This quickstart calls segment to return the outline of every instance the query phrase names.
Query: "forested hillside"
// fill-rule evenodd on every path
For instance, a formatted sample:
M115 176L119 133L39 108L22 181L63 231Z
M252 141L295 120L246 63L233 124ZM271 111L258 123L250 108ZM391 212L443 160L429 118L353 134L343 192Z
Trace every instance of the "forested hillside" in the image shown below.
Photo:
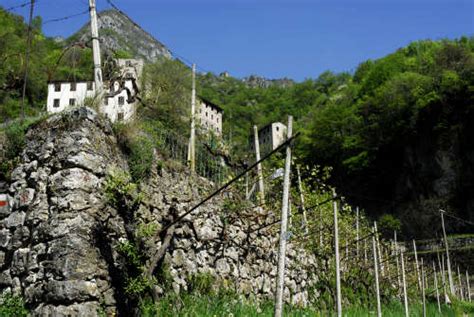
M298 160L308 164L334 167L332 181L352 203L364 206L377 216L387 213L394 213L404 221L407 234L430 232L433 226L439 226L438 221L428 221L438 217L438 208L454 209L466 219L474 217L473 185L474 148L468 137L474 135L474 39L465 37L458 40L426 41L415 42L381 59L361 63L354 74L325 72L315 80L307 80L289 87L250 88L232 78L215 78L209 74L202 79L202 92L206 97L223 106L226 112L226 136L240 146L246 145L253 123L261 126L271 121L284 120L286 114L293 114L297 120L297 128L303 132L304 138L298 145ZM466 230L469 228L460 226L456 230Z

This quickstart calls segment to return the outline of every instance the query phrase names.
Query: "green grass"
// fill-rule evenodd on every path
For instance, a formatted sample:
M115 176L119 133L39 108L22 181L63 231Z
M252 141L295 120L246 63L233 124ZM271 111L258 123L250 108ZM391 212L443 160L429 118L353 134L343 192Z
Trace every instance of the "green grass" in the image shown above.
M172 294L165 297L155 306L150 302L142 302L142 316L146 317L159 316L181 317L204 316L261 317L272 317L274 307L271 301L264 302L259 304L254 301L233 295L198 295L194 294L176 295ZM473 304L459 302L450 307L443 305L441 315L438 311L436 303L427 303L427 316L434 317L442 316L451 317L464 316L463 312L469 314L466 316L474 316ZM335 316L334 312L320 312L316 309L310 307L306 308L302 308L286 305L284 316L297 317L316 316ZM343 316L348 317L359 317L376 316L376 311L375 307L368 308L358 307L343 309ZM394 302L384 306L382 311L383 317L404 317L404 308L402 303ZM410 316L417 317L422 316L422 307L421 303L409 305Z

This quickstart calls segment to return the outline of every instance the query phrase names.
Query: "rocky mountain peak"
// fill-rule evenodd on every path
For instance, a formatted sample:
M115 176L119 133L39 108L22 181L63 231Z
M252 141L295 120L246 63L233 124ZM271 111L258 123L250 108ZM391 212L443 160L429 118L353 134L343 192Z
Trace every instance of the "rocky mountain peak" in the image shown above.
M123 51L128 53L135 58L140 58L148 62L153 62L162 57L171 58L171 51L162 43L157 40L150 34L142 28L123 12L112 9L103 11L98 14L98 21L99 33L101 41L101 48L107 51L112 52ZM75 41L88 42L90 39L90 24L86 23L80 30L68 39L69 42Z

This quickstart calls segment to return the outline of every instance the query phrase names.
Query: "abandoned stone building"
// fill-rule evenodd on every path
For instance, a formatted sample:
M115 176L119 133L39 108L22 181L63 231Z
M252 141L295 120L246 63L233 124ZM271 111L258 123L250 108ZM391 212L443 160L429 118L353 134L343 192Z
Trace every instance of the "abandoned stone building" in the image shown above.
M144 65L144 61L140 59L117 59L117 65L119 69L120 73L120 77L123 78L129 79L133 78L137 79L141 78L141 77L143 70Z
M286 136L287 126L280 122L273 122L258 130L260 152L263 154L270 152L276 148L286 140ZM249 141L251 151L255 151L254 135L252 134Z
M218 136L222 136L222 127L223 109L217 105L201 97L197 98L197 111L196 115L198 119L200 129L206 132L212 131L214 133Z
M104 81L104 90L103 101L100 107L100 111L106 115L112 122L119 121L129 121L133 116L135 112L135 97L138 92L137 86L143 69L143 61L134 59L117 59L117 65L119 68L118 80L110 81ZM47 112L52 113L60 112L71 106L83 105L87 98L94 98L96 95L95 83L92 81L83 81L65 82L57 81L48 83Z
M100 111L106 115L112 122L119 121L126 121L130 120L134 113L135 109L135 99L136 89L132 79L127 79L123 81L104 82L104 92L102 105L100 107ZM81 81L79 82L52 82L48 83L47 112L52 113L60 112L71 106L83 105L87 98L93 98L96 96L95 83L92 81Z

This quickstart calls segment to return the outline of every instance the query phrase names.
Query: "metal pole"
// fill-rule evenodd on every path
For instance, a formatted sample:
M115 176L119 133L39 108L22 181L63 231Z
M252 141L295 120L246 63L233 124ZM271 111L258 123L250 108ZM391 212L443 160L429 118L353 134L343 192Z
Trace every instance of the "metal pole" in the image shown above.
M306 212L304 196L301 179L300 173L300 169L298 165L297 164L296 171L297 169L297 174L298 186L300 197L301 207L303 215L303 227L305 234L308 234L307 218L307 214Z
M446 253L446 258L447 262L446 264L448 272L448 278L450 291L453 296L455 292L453 279L452 276L450 259L449 255L449 251L445 227L444 218L444 211L440 209L441 214L442 226L443 233L445 245Z
M89 0L89 7L91 22L90 20L91 28L91 35L93 52L94 70L95 91L100 101L102 97L103 87L103 79L101 67L101 60L99 40L98 27L97 20L96 7L95 0Z
M404 300L405 316L408 317L409 317L408 299L407 294L406 280L405 271L405 264L403 255L403 251L400 252L401 262L402 279L403 285L403 292Z
M284 173L283 191L280 232L279 251L278 260L277 279L275 297L275 306L274 317L281 317L283 309L283 299L284 283L285 271L286 251L287 233L288 210L289 194L290 180L291 158L291 143L289 143L286 148L285 172ZM287 138L290 139L292 135L292 125L293 117L289 115L288 119ZM256 149L258 146L258 138L256 138ZM254 126L254 131L256 130L256 126Z
M415 270L417 278L418 284L418 289L421 289L420 275L419 270L419 265L418 261L417 252L416 243L414 239L413 241L413 245L415 261Z
M264 184L263 177L262 168L261 163L257 164L257 169L258 179L260 198L260 204L264 205L265 203ZM256 125L253 126L254 132L254 140L255 146L256 162L260 161L260 154L259 141L258 130Z
M382 316L381 307L380 294L379 283L378 268L377 249L376 244L376 240L375 236L372 237L373 253L374 266L375 282L376 291L377 309L377 316L380 317ZM375 225L374 227L374 233L376 232Z
M32 23L34 8L35 0L31 0L30 4L29 17L28 29L27 38L27 42L25 56L25 63L24 74L22 92L22 102L21 106L22 116L22 120L26 119L25 118L25 104L26 90L28 75L28 69L30 56L32 37Z
M421 258L421 285L422 295L423 313L423 317L426 317L426 306L425 289L425 278L424 271L423 258Z
M337 197L335 189L333 189L333 202L334 224L334 242L335 256L336 278L336 292L337 314L338 317L342 317L342 302L341 296L340 273L340 264L339 251L338 216L338 212L337 203L336 199Z
M188 156L190 170L194 172L195 170L195 126L196 98L196 65L192 63L192 83L191 106L191 126L189 146L189 151Z
M433 262L434 280L434 284L436 292L436 296L438 308L439 313L441 313L440 297L438 287L437 272L436 267L434 262Z

